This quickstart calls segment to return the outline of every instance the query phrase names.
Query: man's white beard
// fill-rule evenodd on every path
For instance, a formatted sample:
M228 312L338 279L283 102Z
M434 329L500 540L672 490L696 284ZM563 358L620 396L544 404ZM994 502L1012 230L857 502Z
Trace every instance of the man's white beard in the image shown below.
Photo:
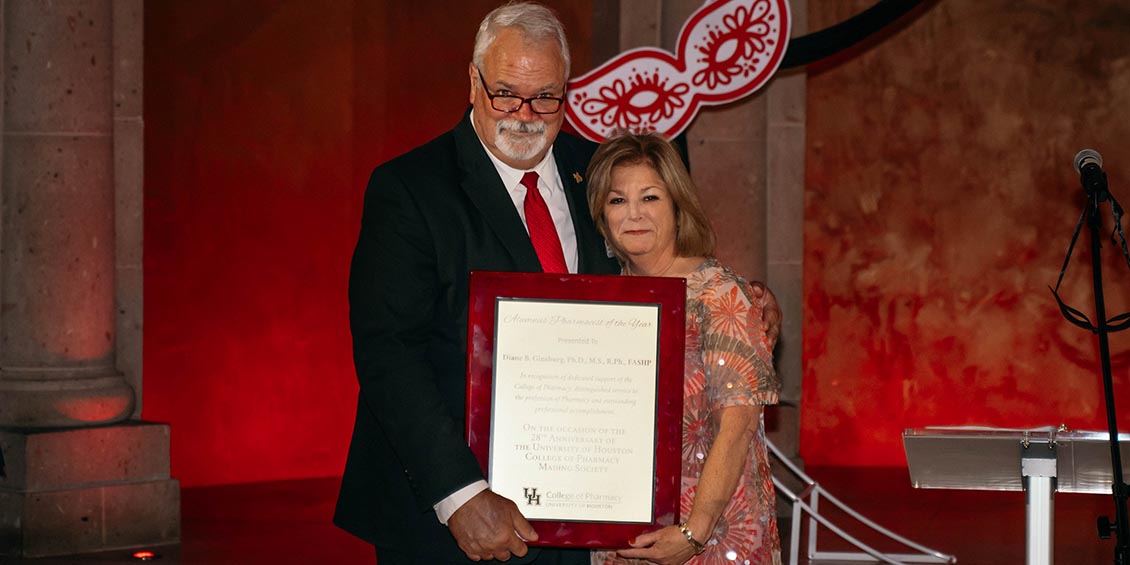
M506 118L498 121L496 125L495 145L500 152L508 158L517 161L527 161L539 155L548 145L548 140L546 134L547 126L545 122L525 122L512 118ZM511 132L526 134L533 132L539 134L535 136L523 135L517 135Z

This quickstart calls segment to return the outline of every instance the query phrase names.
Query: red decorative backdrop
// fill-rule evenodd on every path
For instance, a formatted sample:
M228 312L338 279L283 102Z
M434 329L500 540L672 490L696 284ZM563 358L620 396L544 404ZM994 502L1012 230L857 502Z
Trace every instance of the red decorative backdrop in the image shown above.
M1074 428L1101 429L1103 416L1094 337L1062 321L1048 293L1079 212L1078 185L1069 166L1074 151L1092 145L1106 156L1115 194L1130 205L1130 78L1130 9L1117 0L1084 3L1056 0L1054 9L990 0L941 3L894 35L813 71L808 89L805 301L805 323L801 453L811 464L904 465L899 435L904 427L943 424L1026 426L1066 423ZM341 471L357 394L349 346L345 285L366 177L373 166L452 127L468 99L466 70L475 24L496 2L487 0L394 2L273 0L146 3L145 384L143 418L172 423L173 472L186 486L335 475ZM554 1L571 33L576 76L589 68L593 3ZM809 0L808 28L820 29L870 6L871 0ZM1130 431L1130 334L1112 339L1123 429ZM1127 265L1107 262L1110 313L1130 310ZM1068 301L1090 312L1086 253L1079 253L1066 284Z
M145 7L145 365L143 418L172 423L172 471L187 486L335 475L341 472L352 426L356 392L347 321L346 283L349 262L358 227L364 186L372 167L451 128L466 107L469 84L466 71L477 23L498 2L425 0L402 2L272 0L152 2ZM589 2L553 2L570 32L576 73L588 69L592 6Z

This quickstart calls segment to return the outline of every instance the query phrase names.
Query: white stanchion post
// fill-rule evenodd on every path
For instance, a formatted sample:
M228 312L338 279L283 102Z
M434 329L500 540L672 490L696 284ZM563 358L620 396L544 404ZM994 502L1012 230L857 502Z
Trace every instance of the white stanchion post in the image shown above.
M1026 496L1026 565L1051 565L1053 561L1054 517L1054 495L1056 488L1057 467L1056 446L1054 441L1045 443L1026 443L1023 448L1021 463L1022 478Z

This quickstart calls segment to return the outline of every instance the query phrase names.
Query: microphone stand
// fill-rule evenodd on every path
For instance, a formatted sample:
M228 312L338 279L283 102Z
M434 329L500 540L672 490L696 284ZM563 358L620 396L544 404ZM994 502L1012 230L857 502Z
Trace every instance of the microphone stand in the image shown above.
M1110 443L1113 475L1113 492L1116 519L1113 525L1105 515L1098 519L1099 538L1108 539L1112 531L1116 532L1115 565L1130 565L1130 524L1128 520L1127 503L1128 485L1124 482L1115 405L1108 337L1108 322L1106 316L1102 279L1101 237L1100 232L1101 222L1100 203L1111 198L1109 191L1105 190L1105 181L1102 187L1088 193L1088 226L1090 234L1094 297L1098 336Z
M1106 515L1097 519L1099 538L1109 539L1113 531L1116 535L1114 565L1130 565L1130 522L1127 510L1127 498L1130 493L1130 486L1124 482L1116 414L1108 336L1111 331L1119 331L1130 327L1130 313L1107 320L1102 283L1102 267L1100 230L1101 226L1100 206L1102 202L1110 200L1114 211L1115 228L1122 239L1122 249L1130 267L1130 261L1120 223L1122 210L1107 188L1105 172L1096 168L1090 171L1083 171L1083 187L1088 201L1084 213L1090 233L1094 299L1097 324L1092 325L1081 312L1067 306L1060 300L1057 292L1059 282L1053 292L1065 317L1075 325L1088 329L1098 336L1101 367L1103 380L1113 475L1112 492L1114 498L1116 520L1112 523ZM1084 217L1081 217L1071 243L1073 247ZM1063 267L1065 272L1071 252L1070 247ZM1065 274L1061 270L1060 283Z

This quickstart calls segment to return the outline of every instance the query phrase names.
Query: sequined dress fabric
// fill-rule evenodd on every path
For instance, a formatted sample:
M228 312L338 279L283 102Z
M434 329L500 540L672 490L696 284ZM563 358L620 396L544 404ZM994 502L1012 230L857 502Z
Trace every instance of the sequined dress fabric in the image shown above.
M764 405L777 403L780 385L772 366L771 348L762 323L762 307L748 283L711 257L687 277L687 305L680 513L682 520L689 515L707 454L718 432L713 413L729 406ZM737 564L746 565L777 565L781 564L779 535L775 518L775 495L770 473L763 423L751 443L749 456L734 494L717 522L703 553L686 562L693 565ZM614 552L593 551L592 565L646 564L646 561L620 558Z

